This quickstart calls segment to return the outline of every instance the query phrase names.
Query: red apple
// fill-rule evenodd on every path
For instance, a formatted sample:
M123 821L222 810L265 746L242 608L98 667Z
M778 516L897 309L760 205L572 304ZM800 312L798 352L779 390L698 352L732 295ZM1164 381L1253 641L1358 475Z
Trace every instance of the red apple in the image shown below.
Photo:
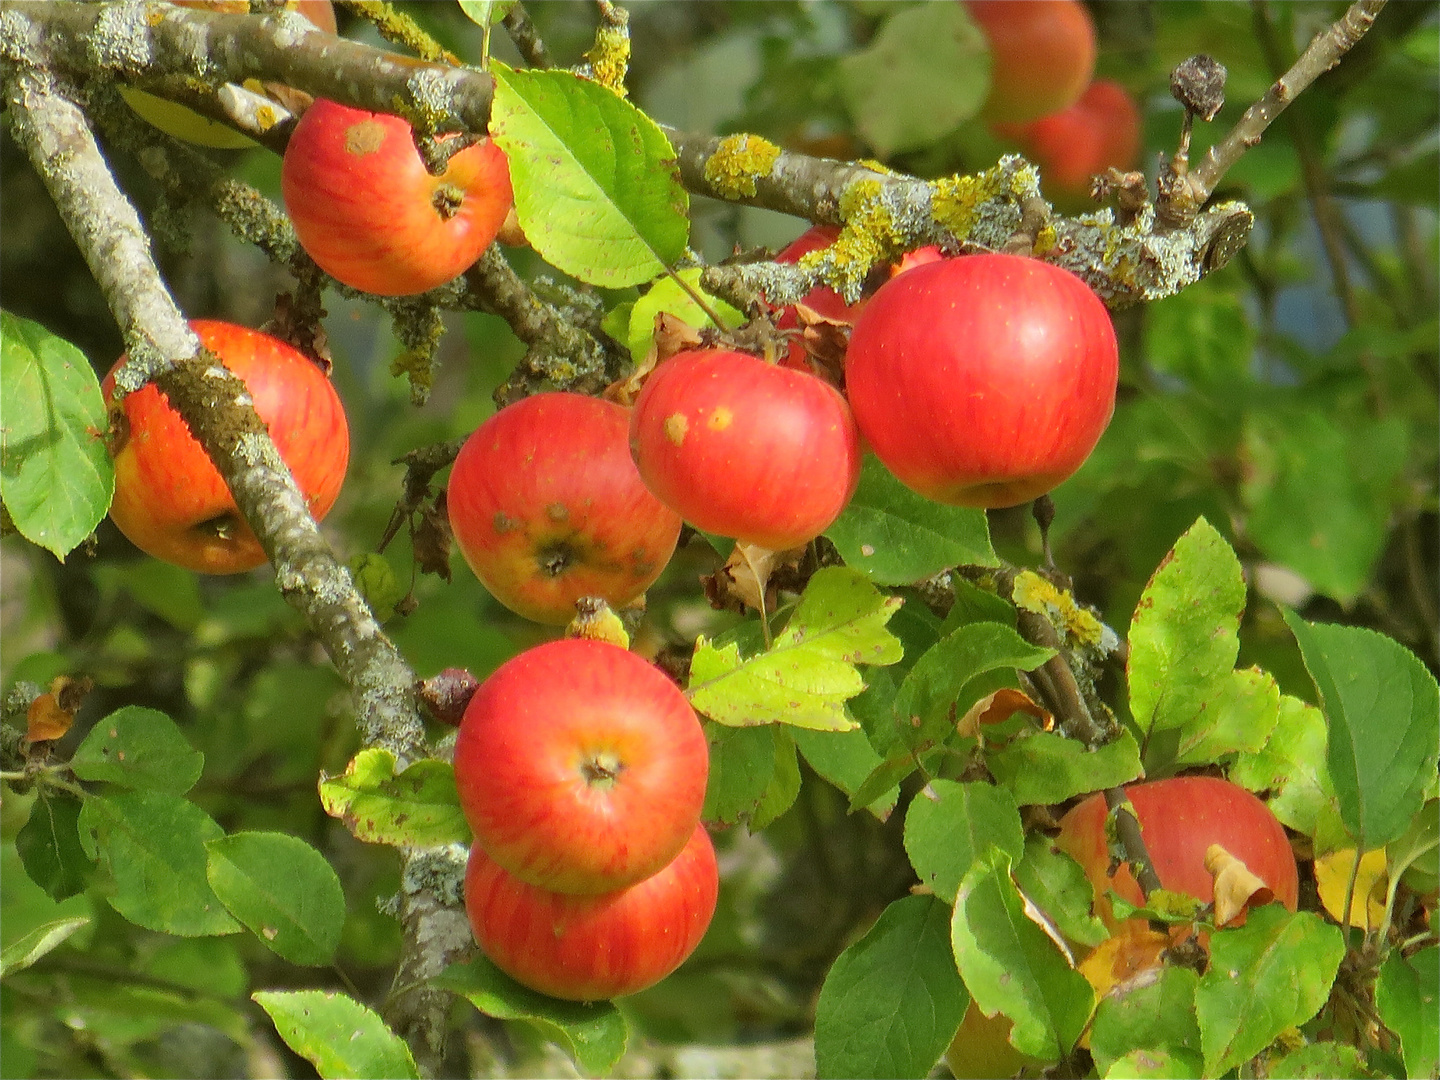
M1213 878L1205 866L1205 854L1211 844L1218 844L1261 878L1277 899L1293 912L1298 904L1298 876L1293 852L1284 829L1261 799L1224 779L1207 776L1186 776L1127 786L1126 792L1138 818L1146 847L1163 888L1187 894L1207 903L1213 899ZM1110 857L1105 834L1106 805L1102 794L1094 794L1070 810L1061 820L1057 845L1082 865L1096 892L1096 911L1113 930L1117 927L1104 893L1111 890L1138 906L1143 896L1127 864L1121 866L1113 879L1107 874Z
M659 669L615 644L577 638L541 644L506 662L483 683L468 703L457 739L453 763L461 805L478 842L498 864L527 883L556 892L589 894L615 891L658 872L685 846L698 822L708 777L708 747L700 725L683 693Z
M412 295L444 284L469 267L495 238L513 201L507 163L501 150L488 138L453 155L443 176L430 176L413 141L410 125L400 117L354 109L320 98L304 113L291 136L282 165L282 192L301 244L322 269L346 285L380 295Z
M992 63L990 91L980 115L988 121L1024 122L1064 109L1077 100L1091 80L1096 57L1095 29L1089 12L1079 0L965 0L969 11L989 42Z
M860 461L858 435L850 410L836 388L807 373L768 363L752 355L724 350L696 350L677 354L659 366L644 385L631 415L630 446L641 475L657 497L698 528L777 551L801 546L821 533L839 516L858 484Z
M1025 124L995 124L996 133L1015 141L1040 167L1044 192L1062 206L1079 207L1088 204L1091 176L1104 173L1111 166L1125 171L1135 165L1141 144L1141 116L1137 104L1123 86L1108 80L1095 80L1074 104L1056 113Z
M1118 350L1110 315L1093 291L1073 273L1035 259L1002 254L982 254L924 264L888 280L870 300L853 331L846 360L847 389L857 424L878 457L901 481L921 495L946 504L985 507L1013 506L1042 494L1072 474L1087 458L1112 416L1118 377Z
M545 890L517 879L492 860L479 844L472 846L465 881L466 910L477 943L493 963L521 983L550 996L581 1001L606 999L638 992L662 980L694 951L709 925L718 895L718 870L713 848L703 826L696 825L676 858L652 876L619 891L593 895L569 895Z
M122 86L118 88L125 101L142 117L166 134L204 146L223 149L239 149L255 146L254 141L227 125L208 118L181 104L132 87ZM331 0L286 0L284 8L298 13L324 32L335 35L337 27ZM249 0L172 0L181 6L234 14L249 14Z
M615 403L572 393L540 393L508 406L483 423L463 446L450 474L447 499L450 522L463 556L486 588L511 610L538 622L563 625L575 616L575 600L586 596L601 597L617 608L640 596L660 574L674 550L682 520L646 489L628 448L629 410Z
M239 512L226 485L204 451L158 389L152 384L126 396L119 405L129 432L115 456L116 484L110 515L123 534L145 552L182 567L204 573L227 574L253 569L266 561L264 551ZM198 320L190 323L203 345L221 358L227 368L247 385L254 405L318 521L329 511L340 491L348 461L349 433L342 404L326 374L313 362L282 341L261 332L223 322ZM126 361L122 355L101 384L108 405L114 397L114 372Z

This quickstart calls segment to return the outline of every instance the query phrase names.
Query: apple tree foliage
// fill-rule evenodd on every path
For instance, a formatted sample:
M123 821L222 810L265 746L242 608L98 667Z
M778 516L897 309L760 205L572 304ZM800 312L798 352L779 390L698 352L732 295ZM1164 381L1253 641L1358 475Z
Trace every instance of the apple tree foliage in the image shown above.
M1392 3L1345 61L1311 86L1223 181L1257 216L1248 246L1224 268L1163 299L1115 313L1123 366L1115 419L1085 467L1055 491L1046 539L1026 512L943 508L907 491L872 457L846 512L801 558L773 570L763 627L719 539L692 532L649 597L644 633L678 672L712 744L706 811L722 859L721 905L698 953L661 986L615 1003L560 1003L517 985L479 957L413 976L418 944L401 933L397 849L429 852L438 906L458 911L456 861L469 839L439 726L434 757L408 761L360 739L345 685L267 572L213 580L139 557L103 519L113 489L97 378L124 345L16 142L5 139L0 404L3 411L3 902L0 917L0 1076L557 1074L946 1076L944 1056L971 1004L1001 1022L992 1045L957 1051L1009 1054L1006 1074L1062 1062L1063 1075L1429 1077L1437 1074L1437 757L1436 238L1437 8ZM525 247L504 254L539 299L602 331L625 358L643 361L662 313L696 327L745 315L718 295L697 303L702 264L793 239L805 223L764 209L691 196L676 170L673 131L752 132L789 149L930 178L988 168L1004 149L973 117L988 90L988 48L958 3L775 3L636 4L620 52L613 9L598 38L589 5L479 3L402 5L422 38L471 63L491 49L491 131L509 159ZM402 309L332 290L325 330L357 450L328 537L407 662L422 678L452 665L482 676L544 634L491 601L459 560L435 576L434 536L414 526L377 552L401 486L396 457L473 431L526 350L499 316L448 311L423 408L399 374L416 369ZM1127 948L1096 916L1085 872L1050 843L1055 819L1076 796L1185 771L1222 775L1265 798L1301 860L1301 910L1256 905L1243 926L1215 929L1206 908L1185 917L1202 936L1125 979L1084 963L1093 950ZM1143 105L1147 164L1175 148L1182 116L1166 89L1175 62L1208 51L1229 67L1226 109L1193 132L1194 161L1346 7L1342 4L1096 3L1101 73L1121 79ZM259 325L290 279L222 225L157 185L119 139L112 167L143 213L182 311ZM262 147L210 156L244 193L277 199L278 157ZM391 1019L406 995L432 995L448 1028L429 1057ZM628 56L628 96L574 70L592 45L590 75ZM377 30L342 4L341 34L378 46ZM532 32L522 55L505 30ZM539 39L557 67L533 65Z

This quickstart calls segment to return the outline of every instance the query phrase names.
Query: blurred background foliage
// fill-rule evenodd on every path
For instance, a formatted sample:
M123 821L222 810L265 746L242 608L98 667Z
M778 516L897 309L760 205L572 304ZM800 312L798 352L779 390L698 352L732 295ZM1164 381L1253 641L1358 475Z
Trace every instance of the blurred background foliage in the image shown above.
M1315 83L1225 180L1219 195L1246 199L1258 219L1249 247L1224 270L1169 300L1118 314L1123 366L1116 418L1087 466L1056 492L1056 560L1112 626L1123 627L1148 576L1179 534L1203 513L1241 553L1251 589L1241 659L1275 672L1285 692L1314 698L1278 605L1317 619L1374 626L1437 666L1437 225L1440 22L1434 2L1392 3L1344 64ZM101 716L127 703L154 706L177 718L206 761L195 799L226 828L281 828L315 843L340 871L350 906L338 970L311 974L379 1001L400 947L396 924L374 906L398 887L394 852L359 844L318 806L316 773L340 771L357 746L343 687L264 571L206 580L141 556L105 521L92 544L63 563L12 536L0 544L2 683L86 673L98 683L61 754ZM272 1034L247 995L296 976L254 941L169 939L121 921L93 890L55 905L18 867L14 836L34 797L7 795L3 805L3 942L72 912L95 920L43 963L0 987L3 1076L311 1074ZM923 177L987 167L1004 148L977 123L961 123L917 148L892 151L908 113L943 114L947 80L967 78L922 40L906 43L936 100L888 101L889 81L866 57L909 4L770 1L632 4L631 97L658 120L689 130L757 132L790 148L837 158L874 157ZM806 1033L827 966L911 880L895 817L847 816L841 795L808 773L799 801L759 838L734 829L719 840L724 890L714 926L697 955L670 981L621 1005L655 1045L782 1041ZM501 320L481 314L449 315L434 394L421 409L389 366L401 350L378 308L329 295L326 324L354 446L348 485L323 528L343 559L373 551L400 492L400 453L470 432L494 407L490 396L524 350ZM1181 112L1168 93L1169 71L1180 58L1207 51L1229 67L1228 102L1216 122L1197 131L1197 152L1227 129L1343 3L1092 2L1100 36L1099 74L1122 82L1142 105L1147 172L1175 140ZM113 321L35 176L6 134L0 156L0 292L5 307L76 343L102 373L122 349ZM394 579L374 590L390 602L410 592L417 606L385 624L419 674L458 664L480 676L547 633L496 605L457 557L452 582L415 575L405 532L382 556ZM166 276L187 315L261 325L289 279L206 215L181 218L121 150L112 163L153 230ZM647 634L676 644L724 626L696 585L718 560L704 542L691 542L651 593ZM739 247L784 245L806 224L779 214L695 199L693 247L713 260ZM558 63L578 63L595 33L590 5L536 0L527 7ZM424 3L407 10L457 55L479 57L480 33L453 4ZM518 1075L550 1068L543 1043L464 1009L465 1024L495 1040ZM1017 563L1039 560L1039 534L1024 508L991 515L998 550ZM279 201L279 159L260 149L212 152L225 167ZM342 13L341 32L380 45L374 32ZM561 276L512 248L521 274ZM934 637L920 610L896 632ZM508 41L496 33L497 56L519 63Z

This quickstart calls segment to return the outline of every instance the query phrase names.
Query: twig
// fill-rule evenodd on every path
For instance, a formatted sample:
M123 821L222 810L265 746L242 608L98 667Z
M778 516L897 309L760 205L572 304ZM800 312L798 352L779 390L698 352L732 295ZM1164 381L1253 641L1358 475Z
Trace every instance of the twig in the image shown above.
M503 24L512 41L527 63L533 68L548 69L554 65L549 52L522 3L516 3L503 19Z
M1258 144L1265 130L1284 109L1321 74L1338 64L1342 56L1360 40L1369 29L1386 0L1357 0L1335 24L1314 39L1300 57L1242 117L1228 134L1208 150L1199 164L1189 174L1189 181L1199 206L1212 194L1219 182L1245 151Z
M438 43L409 16L396 8L394 4L377 0L335 0L339 6L351 11L370 22L384 39L409 49L426 61L459 66L463 61Z

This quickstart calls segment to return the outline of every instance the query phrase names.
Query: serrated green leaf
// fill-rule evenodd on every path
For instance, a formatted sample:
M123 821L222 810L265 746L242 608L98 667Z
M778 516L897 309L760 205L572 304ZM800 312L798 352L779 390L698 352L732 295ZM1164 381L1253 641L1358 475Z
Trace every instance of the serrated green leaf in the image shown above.
M1195 1066L1201 1065L1201 1035L1195 1016L1194 999L1199 980L1198 972L1187 968L1165 966L1160 970L1158 979L1153 982L1108 994L1098 1003L1090 1037L1091 1051L1098 1073L1106 1076L1117 1062L1136 1052L1161 1052L1192 1055Z
M987 764L997 783L1009 789L1019 805L1051 805L1082 793L1121 785L1143 775L1138 744L1127 730L1112 742L1093 750L1075 740L1050 732L1034 732L987 753Z
M207 877L211 887L230 912L276 954L292 963L309 967L332 963L346 915L345 893L334 870L319 852L299 838L276 832L241 832L207 842Z
M88 855L102 859L114 880L114 892L106 898L118 913L139 926L181 936L202 936L235 933L241 929L212 891L207 879L205 842L224 835L219 825L194 804L172 793L140 790L86 798L78 823L82 846Z
M995 593L988 591L952 574L950 586L954 596L954 603L945 617L940 630L940 636L945 636L964 625L976 622L995 622L1014 628L1017 622L1017 612L1015 606Z
M1233 668L1238 651L1238 626L1245 602L1245 586L1238 559L1224 538L1202 517L1178 540L1145 587L1131 622L1127 670L1132 714L1141 732L1164 731L1195 721Z
M1134 1050L1114 1062L1110 1070L1104 1074L1106 1080L1190 1080L1201 1075L1204 1060L1199 1053L1191 1051Z
M370 1080L374 1078L417 1080L419 1075L407 1044L388 1028L376 1013L343 994L309 990L288 992L257 992L251 996L269 1015L280 1036L292 1050L309 1061L324 1080Z
M849 808L851 813L872 803L887 791L897 786L917 770L916 753L905 747L901 747L894 750L875 766L851 797ZM921 764L926 760L922 755Z
M472 835L460 806L453 768L449 763L430 759L416 761L396 775L396 758L391 751L373 748L360 751L339 777L322 776L319 783L320 799L328 815L341 819L352 834L363 842L422 847L454 842L469 843Z
M990 59L985 37L959 4L933 2L897 10L882 26L865 48L841 59L841 91L858 130L883 158L899 151L923 149L974 116L984 102L989 87Z
M1367 584L1390 531L1391 504L1397 495L1397 481L1405 463L1409 437L1405 422L1395 416L1377 421L1359 413L1336 418L1314 403L1297 404L1278 412L1249 411L1246 416L1243 449L1247 470L1240 489L1247 508L1246 533L1267 557L1300 573L1317 589L1344 602L1352 600Z
M774 778L776 762L775 745L771 731L765 727L733 728L708 723L707 734L710 744L710 764L702 816L707 821L732 825L748 819L753 815Z
M682 256L689 238L688 197L679 180L675 152L660 128L640 110L605 87L562 70L516 71L492 62L496 85L490 120L491 135L508 157L518 222L532 246L547 262L585 282L615 289L652 280Z
M956 565L997 566L983 510L945 506L919 496L903 485L871 453L864 456L858 489L838 519L825 532L848 566L863 573L878 585L909 585Z
M855 664L892 664L902 656L901 644L884 626L902 600L884 596L856 572L840 567L827 567L814 574L786 627L767 650L743 660L736 644L718 650L702 637L698 639L691 667L688 697L696 710L729 727L781 723L819 730L850 730L856 723L845 714L844 702L862 691L864 684Z
M1196 989L1195 1003L1207 1076L1218 1076L1243 1063L1267 1047L1282 1032L1307 1021L1324 1005L1345 950L1340 929L1309 912L1290 913L1277 903L1250 910L1244 927L1218 930L1211 936L1211 964Z
M1300 645L1307 669L1315 682L1329 726L1327 763L1345 827L1361 849L1378 849L1403 834L1423 802L1427 784L1433 780L1440 751L1440 690L1434 677L1414 655L1398 643L1369 629L1306 622L1287 610L1285 618Z
M667 275L656 280L647 292L632 305L625 335L621 340L627 345L633 359L638 362L646 357L654 341L656 316L663 312L674 316L696 330L716 325L709 316L674 279ZM724 301L705 292L700 287L701 267L678 270L676 275L704 298L711 309L725 321L727 328L736 328L746 321L742 313Z
M793 805L801 786L801 775L799 767L797 749L788 729L775 726L769 729L773 737L774 753L774 763L770 781L750 816L749 828L751 832L758 832L766 828L783 814Z
M1040 666L1054 655L1054 650L1033 646L1010 627L994 622L981 622L964 625L940 640L916 660L899 687L893 706L900 730L906 733L906 740L940 740L953 725L952 706L957 716L974 701L961 699L962 692L971 680L985 672L1013 668L1028 671Z
M1432 946L1416 953L1407 959L1397 950L1390 955L1381 968L1375 990L1375 1003L1381 1019L1389 1029L1399 1035L1407 1075L1414 1078L1434 1076L1440 1059L1440 1029L1436 1025L1437 1002L1440 998L1440 948Z
M1022 1053L1052 1061L1067 1055L1089 1019L1095 996L1090 985L1044 930L1027 916L1022 896L1011 877L1009 856L994 848L971 867L957 893L951 929L952 950L967 988L986 1015L1002 1012L1015 1023L1009 1040Z
M127 706L98 721L77 749L71 761L75 774L83 780L109 782L128 788L154 790L183 796L197 782L203 770L204 755L193 747L174 721L162 712L141 706Z
M1082 867L1066 853L1059 851L1046 836L1032 835L1026 838L1023 856L1013 867L1015 880L1022 892L1053 921L1064 936L1080 944L1093 947L1107 939L1109 934L1101 920L1093 914L1094 890Z
M548 997L516 983L482 956L469 963L452 965L431 981L431 985L462 995L480 1012L500 1019L525 1021L538 1029L543 1036L566 1049L585 1074L601 1075L609 1072L624 1054L629 1034L624 1016L611 1002L575 1003Z
M102 437L109 426L98 378L78 348L34 322L0 311L0 399L3 403L3 421L0 425L0 498L21 535L62 559L94 530L109 508L114 488L114 468Z
M1370 1073L1366 1060L1354 1046L1332 1042L1320 1042L1304 1046L1282 1057L1270 1059L1266 1065L1267 1080L1330 1080L1337 1077L1363 1077Z
M0 979L30 966L63 943L72 935L91 921L90 917L73 917L53 921L33 929L0 952Z
M1279 719L1280 690L1273 676L1256 668L1232 670L1218 682L1215 692L1201 712L1178 730L1178 765L1214 764L1227 754L1257 750L1264 745Z
M1025 837L1017 806L1009 793L988 783L959 783L939 778L930 782L911 802L906 814L903 842L912 865L922 883L929 886L936 895L953 904L960 883L975 860L996 846L1016 862L1024 853Z
M504 18L515 5L518 0L458 0L459 5L466 16L473 22L482 27L487 27Z
M867 933L839 956L826 978L816 1006L815 1048L818 1077L926 1077L952 1039L970 1000L947 948L949 907L934 896L909 896L891 903Z
M1266 805L1283 824L1307 836L1315 837L1321 808L1334 803L1335 798L1326 763L1327 730L1324 717L1319 709L1289 695L1281 695L1277 722L1264 747L1252 753L1239 753L1231 768L1228 779L1254 792L1271 792Z
M30 816L15 837L16 849L28 875L57 903L82 891L93 864L81 846L78 831L78 819L82 805L79 799L60 791L42 789L31 809Z
M863 731L858 729L840 732L809 731L797 728L790 733L802 755L817 773L848 796L854 796L882 760ZM886 819L898 800L898 787L892 786L863 806L881 820Z

